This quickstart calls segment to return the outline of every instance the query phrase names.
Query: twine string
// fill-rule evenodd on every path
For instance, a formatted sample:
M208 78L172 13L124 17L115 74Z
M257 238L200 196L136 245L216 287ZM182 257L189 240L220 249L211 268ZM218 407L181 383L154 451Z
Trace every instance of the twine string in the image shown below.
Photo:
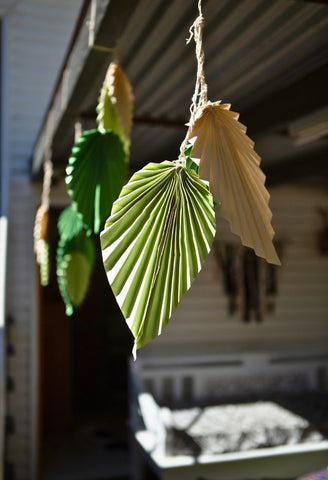
M52 154L51 149L47 149L44 165L43 190L42 191L41 203L45 208L47 210L49 209L50 201L51 184L53 173L53 164L51 158Z
M197 110L201 107L207 104L208 100L207 93L207 86L204 73L204 65L205 57L202 42L203 36L204 18L202 14L201 0L198 0L198 8L199 14L189 29L190 36L187 40L187 45L193 38L195 42L195 52L197 63L197 70L195 87L190 108L190 119L188 124L189 126L186 136L180 147L180 154L178 162L185 164L186 162L184 153L187 142L188 135L194 123Z

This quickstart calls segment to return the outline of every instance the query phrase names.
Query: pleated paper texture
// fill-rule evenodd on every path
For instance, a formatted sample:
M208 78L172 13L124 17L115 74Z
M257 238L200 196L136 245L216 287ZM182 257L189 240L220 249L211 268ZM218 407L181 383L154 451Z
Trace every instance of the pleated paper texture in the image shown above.
M81 231L78 235L67 241L60 239L57 250L57 279L60 292L66 308L66 315L71 316L75 309L81 306L87 293L95 261L95 248L92 239L86 236L85 232Z
M215 219L212 196L204 182L200 180L194 172L169 161L158 164L151 163L135 174L123 189L120 196L113 206L112 212L101 235L101 242L104 264L108 279L118 303L135 338L133 353L136 357L136 350L149 342L161 333L181 298L197 275L210 249L215 233Z
M240 114L230 111L230 105L217 102L208 104L196 111L196 117L193 126L189 128L188 139L194 144L190 156L199 166L199 177L208 181L215 201L220 204L220 215L229 221L232 232L240 236L243 244L254 249L256 254L271 263L281 265L272 242L274 233L271 223L272 214L268 205L270 195L265 187L265 176L260 168L260 158L254 150L254 143L246 134L246 127L237 120Z
M113 202L118 198L121 188L126 180L127 170L126 158L122 144L119 138L116 134L109 130L102 132L94 129L85 132L77 139L71 154L66 171L66 183L68 187L68 192L72 199L75 208L82 215L83 221L88 233L99 233L111 209Z
M101 90L97 108L98 115L97 119L100 129L111 129L121 137L124 136L124 141L129 141L130 137L133 118L133 97L132 88L124 72L118 63L111 63L109 67Z

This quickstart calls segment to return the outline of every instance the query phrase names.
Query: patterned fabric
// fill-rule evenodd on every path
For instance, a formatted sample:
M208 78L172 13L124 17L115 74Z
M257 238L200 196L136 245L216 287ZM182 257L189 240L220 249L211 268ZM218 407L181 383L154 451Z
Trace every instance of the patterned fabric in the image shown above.
M304 476L298 478L298 480L327 480L328 478L328 469L325 469L318 472L311 473Z

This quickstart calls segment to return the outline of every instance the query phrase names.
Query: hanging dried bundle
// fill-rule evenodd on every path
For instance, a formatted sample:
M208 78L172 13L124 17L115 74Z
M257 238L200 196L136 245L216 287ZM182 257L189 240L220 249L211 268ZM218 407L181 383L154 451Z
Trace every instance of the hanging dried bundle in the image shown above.
M36 261L40 268L40 282L42 286L46 286L49 284L50 276L50 259L48 238L49 204L51 181L53 169L51 161L49 157L50 153L48 152L48 157L45 162L44 169L44 173L42 197L41 205L39 207L36 213L34 227L34 250L36 257Z
M49 245L47 239L47 234L49 215L48 208L44 205L41 204L38 209L36 214L34 228L34 251L36 256L36 260L40 268L40 282L42 286L46 286L49 284L50 268L50 264Z

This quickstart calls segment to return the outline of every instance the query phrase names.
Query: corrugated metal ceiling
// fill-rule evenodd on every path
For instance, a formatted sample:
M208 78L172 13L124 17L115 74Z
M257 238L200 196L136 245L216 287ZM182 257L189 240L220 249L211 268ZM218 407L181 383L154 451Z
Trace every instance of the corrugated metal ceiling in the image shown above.
M203 0L203 13L206 21L204 32L205 72L209 90L209 97L212 101L219 99L232 104L233 109L240 112L243 121L243 111L282 88L294 83L328 61L328 6L295 0ZM188 29L197 15L196 1L158 0L140 0L119 42L120 58L133 86L135 94L135 114L137 118L157 119L158 123L137 124L134 129L132 144L132 163L139 164L151 160L160 160L178 153L179 144L185 134L182 129L162 125L161 121L184 122L188 121L190 101L195 83L196 65L193 42L187 45ZM270 115L268 111L263 111L263 116Z
M259 142L263 165L311 153L313 146L313 152L328 153L328 140L324 139L310 147L295 147L285 133L289 122L323 106L328 103L328 5L311 1L293 0L203 0L204 29L205 73L208 85L209 99L231 103L233 110L240 112L240 118L249 128L250 135ZM189 120L189 110L196 74L196 62L193 42L186 45L189 29L198 13L196 0L141 0L131 3L131 12L124 12L127 19L119 43L119 58L133 86L135 97L135 123L132 135L131 163L135 168L149 161L159 161L176 158L186 130L184 124ZM95 108L101 81L100 70L90 82L90 86L81 103L81 111L71 112L72 116L84 118L84 127L89 127L95 119ZM56 135L53 147L56 163L66 162L70 146L68 137L63 142L63 135ZM115 12L121 18L120 5L118 1ZM272 141L276 142L275 157L272 153ZM108 63L108 54L103 61Z

